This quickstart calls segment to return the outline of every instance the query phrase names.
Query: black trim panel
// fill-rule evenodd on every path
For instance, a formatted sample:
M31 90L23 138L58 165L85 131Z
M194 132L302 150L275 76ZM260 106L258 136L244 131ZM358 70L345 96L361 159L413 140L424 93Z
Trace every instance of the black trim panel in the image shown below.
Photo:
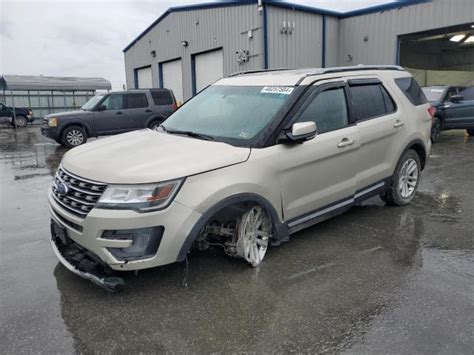
M332 203L294 218L286 222L288 226L290 234L294 233L308 227L340 214L348 210L354 205L374 196L378 195L378 193L384 190L391 183L391 177L377 182L359 190L352 196L344 198Z

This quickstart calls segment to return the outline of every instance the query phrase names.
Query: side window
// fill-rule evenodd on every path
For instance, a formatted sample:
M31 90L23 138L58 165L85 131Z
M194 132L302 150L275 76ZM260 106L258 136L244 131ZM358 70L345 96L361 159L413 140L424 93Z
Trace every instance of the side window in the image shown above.
M463 98L463 100L474 100L474 86L466 88L459 93Z
M412 104L416 106L424 104L428 102L423 92L420 87L416 81L413 77L407 77L395 79L395 82Z
M145 93L135 93L133 94L127 94L127 108L129 109L140 108L144 108L148 107L148 101Z
M388 114L392 113L396 111L396 107L393 99L387 91L383 85L380 85L380 89L381 89L384 100L386 110L386 114Z
M395 106L393 100L384 87L380 84L369 84L365 85L350 86L353 108L354 106L355 118L359 121L361 121L389 114L395 112Z
M159 106L160 105L171 105L173 104L173 100L171 95L169 91L165 90L159 90L154 91L150 91L155 105Z
M103 102L100 104L105 106L107 111L108 110L119 110L124 109L124 95L120 94L112 94L108 96L107 96Z
M318 132L322 133L331 131L346 127L348 124L348 116L346 99L344 89L342 88L338 88L334 89L329 89L318 94L303 111L298 118L296 122L302 122L313 121L316 123Z

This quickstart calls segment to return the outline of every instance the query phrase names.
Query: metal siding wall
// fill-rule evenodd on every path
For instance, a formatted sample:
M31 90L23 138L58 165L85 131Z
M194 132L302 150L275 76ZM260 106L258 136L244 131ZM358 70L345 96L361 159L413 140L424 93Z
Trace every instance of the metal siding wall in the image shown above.
M339 32L339 19L335 17L326 16L326 67L331 67L337 65L338 56L337 56Z
M322 15L267 5L268 23L268 50L269 68L288 68L321 67L322 49L322 33L323 19ZM296 27L291 34L282 34L283 21L295 23ZM327 50L332 45L327 42ZM327 16L328 24L331 17Z
M397 35L410 33L474 22L474 0L434 0L430 2L389 10L382 12L352 17L340 20L339 28L338 65L373 64L395 64L397 49ZM352 61L347 60L349 53L353 57ZM364 42L364 36L368 36L368 41Z
M225 7L178 12L171 13L158 24L125 53L125 64L127 83L128 88L133 86L133 68L152 64L154 86L159 87L158 68L157 63L182 57L183 77L184 100L192 96L191 55L197 53L222 47L224 54L224 75L239 71L262 69L264 64L263 49L263 13L258 11L257 5L242 5ZM251 57L249 61L238 65L237 60L236 50L242 50L249 49ZM253 29L253 38L248 40L247 31ZM190 44L185 48L179 43L185 39ZM150 54L151 50L156 50L156 57L152 58Z

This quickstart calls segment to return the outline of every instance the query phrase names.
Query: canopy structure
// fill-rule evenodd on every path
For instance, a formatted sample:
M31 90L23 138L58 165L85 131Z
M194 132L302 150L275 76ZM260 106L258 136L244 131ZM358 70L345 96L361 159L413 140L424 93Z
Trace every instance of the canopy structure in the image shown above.
M108 80L101 78L64 77L42 76L16 75L2 75L0 78L0 90L25 90L48 91L54 90L61 91L111 90L111 84Z

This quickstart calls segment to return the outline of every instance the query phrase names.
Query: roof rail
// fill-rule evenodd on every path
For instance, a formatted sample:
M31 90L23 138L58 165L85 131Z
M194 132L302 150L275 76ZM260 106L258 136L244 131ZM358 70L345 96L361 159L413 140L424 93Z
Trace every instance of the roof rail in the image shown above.
M322 68L320 74L330 73L337 72L358 71L367 70L395 70L404 71L406 70L402 67L397 65L364 65L360 64L362 65L352 66L340 67Z
M355 66L336 67L326 68L321 68L318 72L309 73L305 75L298 81L297 86L306 78L312 76L320 75L330 73L334 73L354 71L375 70L391 70L406 71L403 67L395 65L363 65L362 64Z
M280 71L290 70L292 69L284 68L276 68L274 69L261 69L245 71L231 73L226 77L231 77L248 74L261 73L267 72Z

